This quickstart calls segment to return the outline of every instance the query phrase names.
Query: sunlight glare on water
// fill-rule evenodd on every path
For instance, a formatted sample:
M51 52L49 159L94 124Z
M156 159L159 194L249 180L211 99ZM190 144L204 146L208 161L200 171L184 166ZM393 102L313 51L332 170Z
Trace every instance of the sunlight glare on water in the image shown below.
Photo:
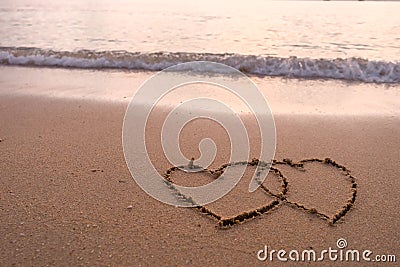
M262 0L244 1L191 1L175 0L167 1L155 0L145 1L111 0L63 1L41 0L36 1L22 0L2 0L0 4L0 46L21 47L33 47L58 50L74 51L79 49L100 50L124 50L134 52L156 52L160 51L177 52L237 53L241 54L286 57L293 56L315 58L341 58L358 57L375 60L397 61L400 56L400 2L381 2L271 1Z

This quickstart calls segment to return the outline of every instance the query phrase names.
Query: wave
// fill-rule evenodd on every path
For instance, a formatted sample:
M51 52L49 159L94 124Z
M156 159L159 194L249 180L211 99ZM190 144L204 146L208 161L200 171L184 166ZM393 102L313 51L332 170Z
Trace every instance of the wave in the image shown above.
M104 51L82 50L70 52L28 47L0 47L0 64L7 65L48 66L90 69L116 68L123 69L134 69L158 71L177 64L192 61L211 61L225 64L248 74L271 76L280 76L302 78L327 78L376 83L400 83L400 62L374 61L358 58L317 59L292 57L286 58L250 55L245 55L226 53L222 54L202 53L162 52L152 52Z

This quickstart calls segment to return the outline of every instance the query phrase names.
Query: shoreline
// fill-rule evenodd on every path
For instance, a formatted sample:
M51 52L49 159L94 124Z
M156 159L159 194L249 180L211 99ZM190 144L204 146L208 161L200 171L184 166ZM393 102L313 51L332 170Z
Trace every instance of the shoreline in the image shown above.
M254 82L267 99L273 114L311 115L354 116L400 116L400 105L397 100L400 96L400 84L376 84L344 81L338 80L305 79L274 77L266 77L250 76L249 78ZM148 71L94 70L56 68L7 66L2 65L0 69L2 76L0 76L0 95L11 96L37 96L41 97L77 100L84 99L93 101L119 103L129 103L133 95L143 83L157 73ZM216 87L203 90L181 90L176 95L178 99L170 98L162 103L166 107L179 103L179 97L183 99L201 96L206 97L213 97L224 100L227 94ZM239 113L247 113L236 99L233 104Z

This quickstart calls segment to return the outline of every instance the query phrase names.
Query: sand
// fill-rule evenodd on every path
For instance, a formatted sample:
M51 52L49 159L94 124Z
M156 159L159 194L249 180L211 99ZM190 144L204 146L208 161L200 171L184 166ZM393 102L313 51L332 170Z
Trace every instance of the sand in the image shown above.
M121 101L106 101L78 95L66 97L68 75L75 76L77 80L84 81L88 74L73 70L3 68L0 98L0 236L0 266L53 265L59 266L94 265L130 266L135 265L192 266L261 265L272 264L268 260L264 262L257 260L257 252L267 245L269 249L302 250L311 248L318 251L331 247L335 249L338 238L346 238L349 249L370 250L375 254L400 255L399 213L400 167L400 117L393 112L393 102L388 102L392 109L384 112L373 111L342 114L279 112L275 115L277 134L276 160L289 158L295 161L312 158L330 158L349 169L357 184L357 197L350 211L333 225L318 217L281 201L277 207L252 220L226 228L219 227L216 220L193 209L173 207L157 201L142 191L132 178L124 161L121 142L122 121L128 101L123 99L125 93L120 93ZM344 205L351 194L351 183L335 169L319 163L305 164L306 173L282 164L279 169L287 176L289 184L287 196L291 201L311 207L331 216ZM269 203L273 198L258 190L251 194L245 191L247 176L228 196L206 207L225 217L233 216ZM154 130L149 137L151 142L150 153L161 174L171 167L163 157L157 142L159 133ZM45 87L32 72L42 73L52 79L53 75L64 77L54 89L56 95L34 94ZM136 73L108 73L123 84L127 84L126 79L134 76L139 81L145 78ZM189 131L183 141L187 153L197 155L197 148L188 144L193 141ZM276 176L269 174L266 185L277 192L281 188ZM226 153L222 152L210 168L217 168L226 162ZM174 173L174 179L183 185L192 181L180 173ZM207 133L199 123L191 125L202 135ZM339 261L333 262L326 259L321 264L328 266L343 264ZM215 134L217 144L226 142L223 135ZM208 182L212 177L199 175L199 181ZM161 112L154 115L155 121L162 120ZM293 266L294 262L285 262L283 266ZM274 106L280 105L276 100L272 100ZM94 88L86 82L85 87ZM279 261L274 257L273 265ZM255 126L249 121L250 128ZM93 76L102 76L97 72Z

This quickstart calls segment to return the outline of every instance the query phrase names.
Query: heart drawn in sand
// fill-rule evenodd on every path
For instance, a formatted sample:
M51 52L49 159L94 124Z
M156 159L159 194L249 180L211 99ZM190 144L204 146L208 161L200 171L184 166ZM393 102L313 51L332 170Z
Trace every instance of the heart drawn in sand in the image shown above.
M340 200L336 200L338 201L340 206L335 209L333 206L334 213L328 215L327 212L321 212L320 208L315 208L315 206L321 203L314 203L312 207L298 202L293 200L291 196L288 195L283 198L282 199L284 203L296 208L300 209L315 215L327 221L331 224L334 224L342 218L353 206L355 202L357 193L357 185L355 181L355 177L351 175L349 170L345 167L337 163L333 160L329 158L321 159L313 158L311 159L305 159L300 161L296 163L289 159L285 159L282 161L274 161L275 168L279 168L282 166L286 166L290 168L294 169L299 172L308 172L307 165L310 164L317 164L324 165L324 167L329 167L334 169L340 175L343 180L349 184L348 192L343 192L348 196L344 199L344 203L340 204ZM320 176L311 176L313 182L318 184ZM290 177L286 178L293 183L293 179L297 177ZM280 170L283 176L287 177L286 176L284 171ZM317 195L318 191L313 194ZM330 200L326 205L331 203ZM328 182L336 182L332 180ZM287 190L290 192L290 188ZM317 197L321 199L321 196Z
M262 215L268 213L282 205L288 205L292 207L303 211L329 222L330 225L333 225L349 212L353 206L355 202L357 194L357 185L355 181L355 177L351 175L348 169L329 158L321 159L314 158L310 159L305 159L298 162L294 162L288 158L281 161L274 160L269 171L278 177L281 184L280 186L281 190L277 193L272 192L263 182L257 190L261 190L273 200L268 201L267 197L264 204L250 211L245 211L233 216L225 217L219 214L206 206L199 205L190 197L186 196L177 190L172 176L174 172L179 171L179 167L173 167L167 170L164 176L166 183L173 192L175 196L183 201L187 201L195 205L194 209L209 216L218 222L219 226L223 227L227 227L243 223ZM347 199L333 214L328 214L314 207L320 203L315 203L316 205L303 204L291 198L290 190L293 189L289 182L297 177L288 177L284 168L298 172L307 172L307 164L320 164L332 168L343 176L344 181L348 182L350 186ZM227 167L234 167L238 165L257 166L266 166L266 162L262 162L257 159L250 161L224 164L219 168L215 170L203 169L203 173L209 175L214 179L218 179ZM311 177L316 180L312 182L318 182L318 177ZM186 173L189 176L194 173Z

